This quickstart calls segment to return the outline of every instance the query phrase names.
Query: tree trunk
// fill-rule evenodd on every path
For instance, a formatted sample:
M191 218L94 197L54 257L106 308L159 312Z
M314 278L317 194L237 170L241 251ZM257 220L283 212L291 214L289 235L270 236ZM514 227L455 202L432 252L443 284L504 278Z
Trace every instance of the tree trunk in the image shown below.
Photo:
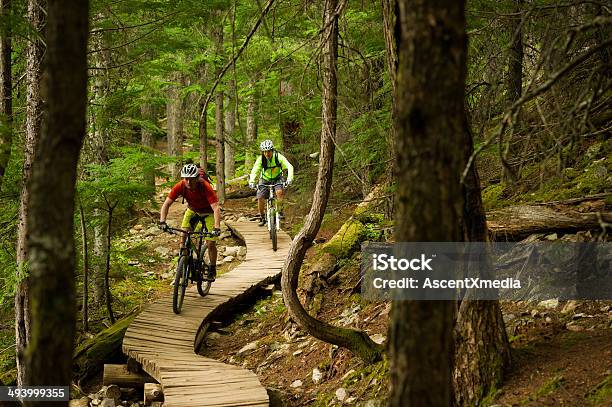
M523 48L522 13L521 15L524 0L514 0L514 7L512 11L512 16L508 17L508 26L507 31L510 38L510 45L507 51L507 75L505 79L506 97L506 106L510 107L521 97L522 91L523 67L523 59L524 53Z
M455 364L453 374L456 406L475 406L492 391L500 386L504 371L509 366L511 358L510 347L500 306L498 301L477 301L465 299L460 303L455 329ZM464 217L463 222L464 240L474 242L488 242L486 218L481 196L480 180L475 164L472 164L464 183ZM465 152L464 156L466 165L473 151L473 143L471 130L467 124L465 131Z
M182 157L183 130L183 99L180 93L180 87L183 83L183 79L180 73L176 72L172 75L171 81L174 83L168 87L167 117L168 155L172 157ZM178 178L180 173L180 166L175 162L169 164L170 177L174 180Z
M12 126L13 122L12 101L12 64L11 60L12 48L12 36L11 23L6 21L10 18L12 6L10 0L0 0L0 17L6 22L3 26L0 36L0 122L1 126L0 131L0 186L1 188L5 172L10 157L13 135L13 131Z
M257 124L255 115L257 106L257 101L254 93L256 88L251 83L251 92L248 97L246 125L245 169L245 172L249 172L253 166L255 158L254 154L255 148L255 143L257 139Z
M228 81L228 86L225 113L225 135L224 139L225 141L224 145L225 149L224 151L225 159L225 179L233 179L235 175L235 149L234 147L236 143L235 136L236 113L235 88L235 81L232 79Z
M41 135L31 182L30 216L28 220L29 233L28 242L31 285L32 311L31 341L27 351L27 383L34 385L67 385L72 380L72 357L76 310L75 277L74 207L76 173L78 160L85 133L85 120L87 97L87 67L88 1L83 0L50 1L48 9L46 68L47 113ZM39 404L36 402L26 402L26 406Z
M112 325L116 322L112 308L112 298L110 288L110 282L109 278L110 272L110 261L112 222L113 216L113 212L118 202L112 204L105 198L108 212L107 233L106 249L105 270L105 292L106 306L109 319Z
M201 168L204 168L208 173L208 154L207 150L208 144L207 113L208 106L205 103L205 99L201 96L199 103L199 107L198 111L200 115L199 118L198 134L199 138L199 160ZM207 67L202 70L201 81L204 85L207 81Z
M300 326L313 336L323 341L345 347L369 364L381 358L382 347L373 342L366 333L352 329L335 327L318 320L307 313L300 302L296 292L300 269L307 249L312 243L320 227L328 200L332 181L335 146L333 140L336 133L337 92L338 17L335 13L337 6L337 0L330 0L326 3L325 16L325 28L323 37L326 41L323 52L323 85L321 146L318 177L313 198L313 203L304 225L293 241L291 246L282 272L281 283L283 296L290 315Z
M106 50L109 46L103 32L92 35L92 42L94 49L99 50L91 55L93 64L104 69L97 70L92 82L92 92L95 103L90 107L90 124L93 130L88 136L90 161L98 165L106 165L109 159L108 152L108 147L110 143L110 138L106 108L108 96L110 92L110 79L106 67L110 65L110 52ZM104 278L104 261L106 257L105 230L102 220L102 211L96 208L93 212L93 218L98 221L94 224L93 251L94 255L93 268L93 291L95 305L99 306L103 304L105 295ZM105 18L104 14L98 12L97 17L101 19ZM96 206L103 205L99 198L96 201Z
M98 220L97 221L94 226L93 249L94 256L93 267L93 295L96 308L103 304L105 296L104 271L104 260L106 257L106 242L105 229L101 221L103 212L97 208L93 210L93 218ZM95 203L101 204L98 198Z
M522 92L523 69L524 49L523 51L522 11L525 0L513 0L514 6L512 11L512 15L508 17L507 35L510 37L510 44L507 51L507 74L505 78L505 87L506 93L505 102L506 108L511 107L516 101L520 99ZM518 177L518 156L521 150L520 143L516 136L520 121L520 114L515 115L519 123L513 123L514 129L506 143L503 155L503 180L512 181Z
M300 167L301 163L305 161L306 157L298 157L292 152L293 146L303 144L304 140L300 136L300 132L303 124L295 117L284 114L279 112L280 120L280 130L282 141L283 153L292 164L297 171ZM279 84L279 97L281 100L281 104L283 99L292 95L294 91L291 82L286 80L281 80ZM291 110L281 106L278 109L282 109Z
M223 91L217 91L215 98L216 112L215 116L216 126L216 179L216 192L220 203L225 202L225 159L224 152L225 148L224 143L223 98ZM222 58L223 54L223 26L217 26L213 33L217 55ZM222 69L221 65L217 65L216 72L217 78L221 73Z
M142 121L146 121L147 123L141 127L141 142L143 146L149 149L154 149L153 134L151 130L148 126L156 121L155 112L154 106L150 104L146 103L141 106L141 117ZM151 188L154 193L155 190L155 173L152 171L147 171L144 175L146 185Z
M208 154L207 150L208 144L207 116L207 110L204 110L203 114L199 121L199 148L200 166L208 172ZM200 103L200 109L205 109L203 99Z
M467 39L465 29L464 2L452 0L425 2L421 0L399 0L399 29L396 37L399 63L397 74L397 106L395 125L398 169L397 184L396 240L406 242L452 242L461 240L460 224L463 202L460 180L463 160L463 132L465 127L464 96ZM392 308L389 337L391 394L390 406L450 406L452 401L453 326L455 301L395 301Z
M27 85L24 154L22 185L20 200L19 216L16 257L17 263L17 277L18 283L15 294L15 305L17 382L19 386L27 384L26 379L25 352L30 340L29 278L24 275L23 267L28 258L28 249L26 243L28 232L28 222L30 194L30 180L34 156L40 136L42 113L42 103L40 90L41 67L44 50L44 44L38 38L28 42L26 50L26 79ZM42 0L28 0L28 19L33 28L38 32L40 36L44 37L45 16L46 2Z
M83 273L83 285L82 308L82 317L83 329L85 332L89 331L88 318L88 306L89 300L88 296L89 292L89 269L88 246L87 234L84 210L82 204L79 202L80 224L81 229L82 251Z
M392 92L392 120L394 121L397 110L397 80L398 58L396 35L399 31L399 22L397 18L399 12L397 0L381 0L383 16L383 30L385 38L387 63ZM388 134L388 157L389 161L386 167L386 176L388 185L392 186L395 182L396 164L395 128L392 126L391 130ZM385 216L391 219L395 211L395 195L393 193L385 202Z

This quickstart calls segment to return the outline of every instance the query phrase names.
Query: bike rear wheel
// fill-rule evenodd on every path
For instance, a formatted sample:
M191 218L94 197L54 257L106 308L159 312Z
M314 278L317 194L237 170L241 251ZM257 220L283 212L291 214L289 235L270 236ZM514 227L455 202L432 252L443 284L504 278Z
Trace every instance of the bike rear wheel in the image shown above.
M200 271L197 274L197 285L198 293L202 296L206 296L209 292L211 285L211 281L205 280L203 278L205 271L207 274L210 266L208 261L206 261L205 257L207 249L207 245L202 248L202 253L200 257L202 263Z
M270 218L269 220L270 224L270 237L272 241L272 247L275 252L277 249L277 223L276 214L273 214Z
M175 314L179 314L181 310L188 281L189 273L189 264L187 256L181 255L177 265L173 289L173 311Z

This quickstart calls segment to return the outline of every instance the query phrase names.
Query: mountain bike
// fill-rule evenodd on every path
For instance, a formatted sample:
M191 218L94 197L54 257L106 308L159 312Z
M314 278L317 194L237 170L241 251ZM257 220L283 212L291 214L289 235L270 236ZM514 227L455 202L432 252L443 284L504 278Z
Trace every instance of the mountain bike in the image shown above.
M268 188L269 192L268 197L266 201L266 207L267 225L270 237L272 241L272 247L275 252L277 249L277 233L280 228L280 217L278 207L278 203L275 190L277 186L281 186L286 188L286 184L282 182L281 183L271 184L263 184L257 185L257 189L261 189Z
M187 234L185 245L181 250L176 269L173 290L173 310L175 314L179 314L181 310L186 289L190 280L191 283L196 282L199 296L206 296L210 290L211 284L209 277L210 265L205 259L205 254L208 247L207 244L203 244L205 238L218 236L216 234L208 231L205 224L205 217L195 215L192 219L192 227L196 229L197 224L201 223L202 227L200 231L190 231L182 229L167 227L165 231L169 233L181 236Z

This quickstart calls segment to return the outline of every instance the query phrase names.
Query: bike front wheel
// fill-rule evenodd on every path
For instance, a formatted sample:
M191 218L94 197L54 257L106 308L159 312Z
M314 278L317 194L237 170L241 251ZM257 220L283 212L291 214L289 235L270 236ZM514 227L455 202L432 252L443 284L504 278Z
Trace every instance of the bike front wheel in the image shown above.
M275 252L277 249L277 228L276 221L277 223L276 214L272 215L269 220L270 233L270 237L272 241L272 247Z
M205 280L203 278L204 271L208 272L210 266L209 262L206 261L205 257L207 249L207 245L202 248L202 252L200 258L202 262L200 270L197 273L197 285L198 293L202 296L206 296L209 292L211 285L211 281Z
M173 311L175 314L179 314L181 310L188 281L189 271L188 258L185 256L180 256L177 266L176 271L173 289Z

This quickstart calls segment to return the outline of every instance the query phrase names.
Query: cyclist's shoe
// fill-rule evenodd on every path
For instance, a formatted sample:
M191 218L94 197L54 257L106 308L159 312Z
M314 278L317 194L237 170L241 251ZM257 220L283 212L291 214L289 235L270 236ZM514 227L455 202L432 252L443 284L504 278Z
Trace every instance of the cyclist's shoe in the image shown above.
M262 226L266 225L267 222L265 217L261 217L260 222L259 221L258 226Z
M210 266L206 278L206 280L212 282L216 280L216 266Z

